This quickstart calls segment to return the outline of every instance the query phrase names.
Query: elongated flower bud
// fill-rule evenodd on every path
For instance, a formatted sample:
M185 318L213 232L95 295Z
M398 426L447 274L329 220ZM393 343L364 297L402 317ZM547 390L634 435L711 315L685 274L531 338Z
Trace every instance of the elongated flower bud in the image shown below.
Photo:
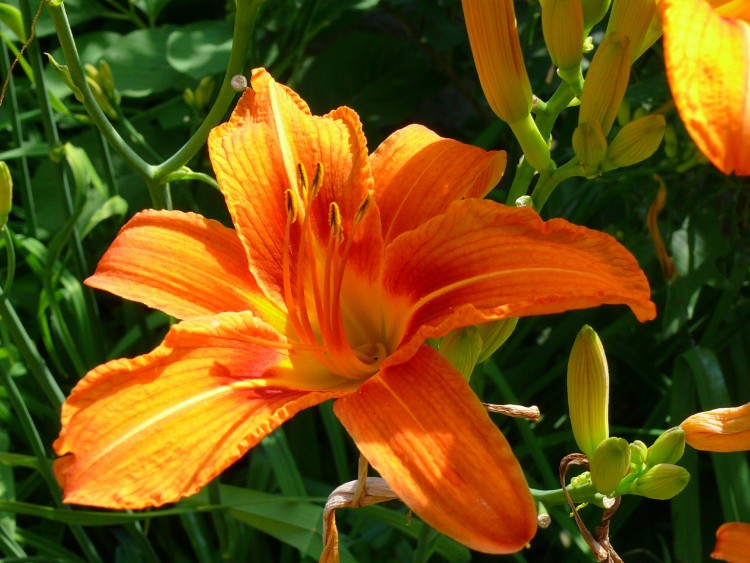
M617 133L607 149L606 156L602 165L602 170L606 171L635 164L648 158L654 154L663 140L666 128L666 122L663 115L648 115L627 124Z
M622 438L612 437L603 441L599 444L589 462L592 482L600 494L608 495L612 494L623 478L629 472L631 454L628 442Z
M667 500L679 494L687 485L691 476L688 471L682 467L675 465L665 463L656 465L648 470L636 480L630 488L631 493L657 500Z
M685 446L685 432L679 427L674 427L669 429L660 435L648 450L647 463L652 467L661 464L673 464L680 460L684 452Z
M579 67L583 51L583 10L580 0L541 0L542 14L542 29L546 45L553 63L562 73L570 69L575 69Z
M452 365L456 368L468 382L474 369L478 362L482 346L482 339L479 330L475 325L463 328L453 330L442 339L439 349L440 354L450 361Z
M599 123L595 121L593 122L582 122L575 130L572 137L572 143L574 151L579 162L588 176L592 177L598 174L598 170L607 153L607 142Z
M581 0L584 22L584 34L587 35L593 27L595 25L602 20L608 9L610 4L610 0Z
M641 47L645 40L654 19L659 19L656 10L658 0L613 0L612 9L608 23L606 34L615 33L620 33L628 37L630 42L630 48L631 62L636 59L643 51Z
M491 357L494 352L502 346L511 335L517 326L518 318L510 318L481 324L476 326L480 334L482 343L481 350L477 363L482 363Z
M579 123L596 121L600 123L605 138L611 129L624 95L628 83L630 68L630 58L629 39L624 34L613 33L606 36L598 48L587 73L581 101Z
M590 326L584 326L579 333L572 348L568 364L567 383L570 418L575 439L581 451L591 458L600 442L609 437L608 416L609 382L608 367L603 347L597 334Z
M7 223L8 217L12 208L12 195L13 183L9 168L6 162L0 160L0 228L4 227Z
M492 110L503 120L509 123L518 121L530 113L532 101L532 92L522 55L512 0L462 0L464 15L474 60L482 88Z

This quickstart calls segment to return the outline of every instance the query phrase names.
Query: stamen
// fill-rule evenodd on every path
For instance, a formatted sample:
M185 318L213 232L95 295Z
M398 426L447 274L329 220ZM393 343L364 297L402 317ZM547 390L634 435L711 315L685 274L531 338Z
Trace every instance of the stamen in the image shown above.
M310 200L314 199L317 195L323 183L324 171L322 163L318 162L316 166L315 174L313 178L310 190Z
M338 204L335 202L331 202L329 209L329 224L331 228L332 233L335 233L338 238L343 238L343 230L341 217L341 213Z
M290 225L296 222L298 214L298 209L297 200L294 194L291 189L287 189L284 193L286 209L287 213L288 220L288 224ZM290 241L288 235L286 241Z
M374 196L374 190L368 190L368 191L365 197L362 201L355 215L354 223L357 224L362 220L369 209Z
M307 176L306 171L302 163L297 163L297 170L299 191L303 201L306 202L308 201L308 180Z

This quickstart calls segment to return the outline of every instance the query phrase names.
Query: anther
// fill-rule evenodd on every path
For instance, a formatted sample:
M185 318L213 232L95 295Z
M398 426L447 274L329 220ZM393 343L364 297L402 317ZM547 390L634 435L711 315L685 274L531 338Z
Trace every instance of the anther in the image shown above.
M340 210L338 204L335 202L331 202L329 209L329 223L331 230L331 232L337 236L341 236L343 234L343 230Z
M300 193L303 199L303 201L307 201L308 189L308 180L305 168L301 163L297 163L298 184Z
M284 193L287 216L290 223L296 222L298 213L298 209L297 200L294 193L290 189L286 189Z
M363 218L370 207L374 194L374 190L368 190L368 191L365 197L362 201L355 215L355 224L360 222Z
M323 164L319 162L316 165L316 170L312 182L310 190L310 196L313 200L317 195L322 185L324 173Z

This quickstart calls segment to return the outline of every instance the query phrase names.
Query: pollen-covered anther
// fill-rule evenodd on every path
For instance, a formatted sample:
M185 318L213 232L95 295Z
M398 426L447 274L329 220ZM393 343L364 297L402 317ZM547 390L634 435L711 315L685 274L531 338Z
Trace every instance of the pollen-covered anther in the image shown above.
M310 198L313 199L316 197L322 185L323 181L324 173L324 169L322 163L318 162L316 165L315 174L314 174L310 189Z
M284 193L286 211L288 220L290 224L295 223L297 219L298 213L298 206L296 197L293 191L287 188Z
M331 234L339 237L343 237L343 229L340 208L336 202L331 202L329 208L329 223L331 230Z
M367 212L371 206L372 201L374 196L374 190L368 190L359 207L355 215L355 224L361 222Z
M297 176L299 191L303 201L307 201L308 197L308 179L306 171L302 163L297 163Z

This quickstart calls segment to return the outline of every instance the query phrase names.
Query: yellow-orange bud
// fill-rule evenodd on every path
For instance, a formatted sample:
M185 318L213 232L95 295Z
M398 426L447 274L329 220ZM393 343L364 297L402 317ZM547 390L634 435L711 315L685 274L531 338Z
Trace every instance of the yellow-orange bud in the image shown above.
M607 141L598 122L581 122L574 132L572 138L572 145L577 158L587 176L592 177L597 175L600 163L603 161L607 153Z
M582 95L579 119L579 123L596 121L600 123L605 138L610 131L616 117L628 84L630 69L630 55L629 40L627 36L619 33L613 33L606 36L598 48L587 73Z
M542 14L542 29L546 45L553 63L561 71L577 68L580 64L583 51L583 10L580 0L541 0Z
M661 115L648 115L627 124L617 133L607 149L606 158L602 164L602 170L606 171L635 164L648 158L654 154L663 140L666 128L665 118Z
M520 120L530 113L532 102L532 92L522 55L512 0L462 0L464 15L474 60L482 88L492 110L503 120L510 123Z
M617 32L627 36L630 42L630 49L631 61L637 59L659 36L653 36L654 31L652 27L658 25L659 17L656 10L658 0L613 0L612 9L608 23L606 34ZM649 43L645 46L647 34Z
M584 326L580 331L575 341L569 358L567 380L569 411L574 437L581 451L591 459L599 443L609 437L608 416L609 384L608 366L602 344L596 332L589 326Z

